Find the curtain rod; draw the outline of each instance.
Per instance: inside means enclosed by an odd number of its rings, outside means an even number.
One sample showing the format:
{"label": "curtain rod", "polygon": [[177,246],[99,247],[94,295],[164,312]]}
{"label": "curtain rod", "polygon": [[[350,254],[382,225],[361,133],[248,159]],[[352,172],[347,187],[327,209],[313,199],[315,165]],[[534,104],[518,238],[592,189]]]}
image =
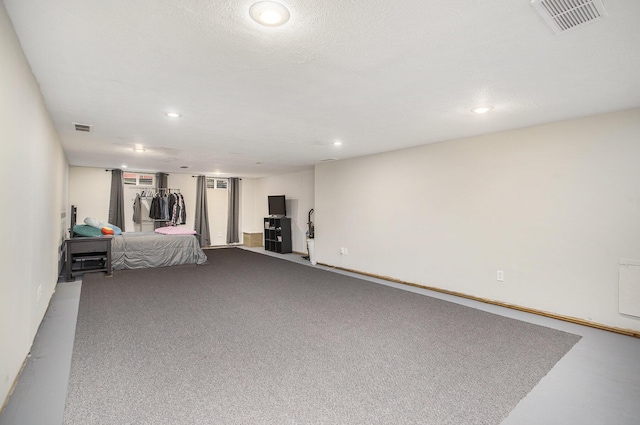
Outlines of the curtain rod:
{"label": "curtain rod", "polygon": [[115,170],[120,170],[124,172],[129,172],[141,174],[166,174],[167,176],[171,175],[169,173],[157,172],[149,172],[141,171],[127,170],[127,171],[119,169],[105,169],[106,173],[107,172]]}
{"label": "curtain rod", "polygon": [[157,188],[153,186],[136,186],[128,185],[127,188],[129,189],[145,191],[149,191],[168,190],[175,190],[179,191],[181,189],[179,188],[171,188],[165,187]]}
{"label": "curtain rod", "polygon": [[[236,178],[234,177],[229,177],[211,176],[206,176],[202,175],[205,177],[210,178],[214,178],[225,179]],[[196,178],[201,176],[195,175],[190,176],[193,178]],[[242,178],[238,178],[238,180],[242,180]]]}
{"label": "curtain rod", "polygon": [[[171,175],[169,173],[157,172],[158,173],[151,172],[131,171],[126,171],[129,172],[139,173],[156,174],[166,174],[167,176]],[[204,176],[203,174],[204,177],[226,179],[235,178],[237,177],[230,177],[210,176]],[[106,172],[112,171],[115,169],[105,169]],[[192,175],[191,178],[200,177],[197,175]],[[238,180],[242,180],[242,178],[238,178]],[[123,171],[124,173],[124,170],[120,170]]]}

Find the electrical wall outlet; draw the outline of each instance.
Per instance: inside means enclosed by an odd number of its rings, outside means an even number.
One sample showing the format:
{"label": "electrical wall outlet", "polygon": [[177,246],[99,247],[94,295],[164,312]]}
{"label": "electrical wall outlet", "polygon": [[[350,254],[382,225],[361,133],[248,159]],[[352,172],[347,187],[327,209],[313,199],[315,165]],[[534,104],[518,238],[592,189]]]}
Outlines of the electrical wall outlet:
{"label": "electrical wall outlet", "polygon": [[500,270],[497,270],[497,281],[503,282],[504,280],[504,271]]}
{"label": "electrical wall outlet", "polygon": [[348,248],[342,247],[340,249],[340,254],[343,255],[348,255]]}

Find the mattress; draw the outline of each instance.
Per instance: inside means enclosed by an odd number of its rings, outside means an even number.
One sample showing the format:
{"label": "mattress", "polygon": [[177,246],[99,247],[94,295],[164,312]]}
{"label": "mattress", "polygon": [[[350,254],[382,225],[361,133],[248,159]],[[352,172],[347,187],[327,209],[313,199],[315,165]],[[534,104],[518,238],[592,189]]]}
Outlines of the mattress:
{"label": "mattress", "polygon": [[116,270],[171,266],[185,264],[207,264],[207,257],[201,248],[197,239],[192,235],[165,235],[153,232],[126,232],[112,238],[112,267]]}

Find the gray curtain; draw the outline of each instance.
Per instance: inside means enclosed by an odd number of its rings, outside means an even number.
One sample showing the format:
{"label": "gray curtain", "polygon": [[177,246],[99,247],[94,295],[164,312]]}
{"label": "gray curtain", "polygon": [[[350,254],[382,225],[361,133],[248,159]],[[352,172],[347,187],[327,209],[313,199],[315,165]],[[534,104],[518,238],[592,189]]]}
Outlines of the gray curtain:
{"label": "gray curtain", "polygon": [[125,231],[124,200],[124,191],[122,174],[122,170],[118,169],[113,169],[112,174],[110,200],[108,216],[108,223],[112,224],[118,227],[123,231]]}
{"label": "gray curtain", "polygon": [[[168,187],[168,174],[159,172],[155,174],[156,190],[158,193],[160,188],[165,189]],[[154,229],[156,229],[162,227],[166,225],[166,222],[160,221],[154,221]]]}
{"label": "gray curtain", "polygon": [[227,237],[227,243],[239,243],[239,238],[238,224],[239,222],[239,178],[229,178],[228,183],[228,214]]}
{"label": "gray curtain", "polygon": [[210,239],[207,206],[207,199],[206,176],[198,176],[197,181],[196,203],[195,210],[195,224],[194,229],[198,234],[200,245],[202,247],[211,245]]}
{"label": "gray curtain", "polygon": [[160,173],[156,173],[155,177],[156,183],[156,189],[165,188],[169,187],[168,186],[168,174],[158,172]]}

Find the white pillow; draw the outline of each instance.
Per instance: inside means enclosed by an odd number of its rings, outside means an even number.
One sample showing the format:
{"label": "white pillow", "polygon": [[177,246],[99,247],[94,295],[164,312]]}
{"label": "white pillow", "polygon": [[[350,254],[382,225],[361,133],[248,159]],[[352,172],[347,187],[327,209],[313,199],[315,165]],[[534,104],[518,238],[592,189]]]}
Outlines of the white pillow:
{"label": "white pillow", "polygon": [[98,228],[100,229],[105,226],[101,224],[101,222],[95,218],[87,217],[86,219],[85,217],[84,223],[92,227]]}
{"label": "white pillow", "polygon": [[113,229],[115,235],[118,235],[122,233],[121,229],[118,227],[112,224],[102,222],[94,218],[89,217],[85,218],[84,223],[92,227],[99,228],[97,229],[101,229],[104,227],[108,227],[112,229]]}

